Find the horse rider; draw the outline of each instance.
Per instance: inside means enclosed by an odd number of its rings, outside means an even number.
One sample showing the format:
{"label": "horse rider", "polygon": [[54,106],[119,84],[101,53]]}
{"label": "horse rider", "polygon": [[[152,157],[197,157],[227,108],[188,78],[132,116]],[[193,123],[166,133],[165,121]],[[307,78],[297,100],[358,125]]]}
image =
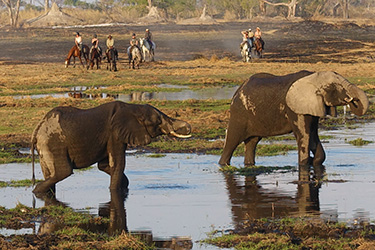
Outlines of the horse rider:
{"label": "horse rider", "polygon": [[92,44],[91,48],[90,49],[89,57],[90,59],[92,54],[93,48],[94,50],[95,48],[101,57],[102,52],[100,47],[99,46],[99,41],[97,37],[97,34],[94,34],[94,35],[91,42]]}
{"label": "horse rider", "polygon": [[118,60],[118,53],[114,46],[114,40],[112,36],[113,35],[108,35],[106,42],[107,50],[106,49],[106,54],[108,54],[110,49],[113,49],[115,53],[116,60]]}
{"label": "horse rider", "polygon": [[[132,35],[132,37],[130,41],[130,45],[127,49],[127,53],[130,61],[131,59],[131,54],[130,52],[132,51],[130,51],[133,46],[135,46],[140,50],[138,38],[137,40],[136,35],[134,32]],[[142,59],[143,61],[143,58]]]}
{"label": "horse rider", "polygon": [[[248,46],[248,50],[250,54],[251,48],[253,45],[253,36],[254,36],[252,32],[251,31],[251,29],[243,31],[241,33],[243,36],[243,40],[240,46],[241,51],[243,47],[247,42]],[[250,31],[251,33],[252,38],[250,38]]]}
{"label": "horse rider", "polygon": [[77,46],[80,51],[81,52],[83,44],[82,39],[82,38],[79,32],[76,32],[75,41],[76,46]]}
{"label": "horse rider", "polygon": [[249,28],[248,33],[248,41],[250,45],[250,47],[253,47],[254,37],[254,33],[251,28]]}
{"label": "horse rider", "polygon": [[149,43],[150,49],[152,49],[154,47],[152,39],[152,34],[148,28],[145,30],[145,34],[144,36],[145,40]]}
{"label": "horse rider", "polygon": [[262,33],[259,27],[257,27],[255,32],[254,35],[255,39],[259,39],[259,42],[260,40],[262,46],[262,50],[264,50],[264,42],[261,36],[262,36]]}

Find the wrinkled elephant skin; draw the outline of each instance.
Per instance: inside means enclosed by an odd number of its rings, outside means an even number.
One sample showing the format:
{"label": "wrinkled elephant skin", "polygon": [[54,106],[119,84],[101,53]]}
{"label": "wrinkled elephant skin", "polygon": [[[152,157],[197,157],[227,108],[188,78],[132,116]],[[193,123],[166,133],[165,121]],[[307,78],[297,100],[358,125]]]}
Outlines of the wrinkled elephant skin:
{"label": "wrinkled elephant skin", "polygon": [[[365,114],[369,104],[367,96],[363,91],[340,75],[334,72],[317,72],[302,71],[284,76],[277,76],[266,73],[254,74],[248,81],[241,85],[233,96],[230,111],[230,117],[224,149],[219,162],[220,165],[229,165],[233,152],[240,143],[245,142],[245,165],[255,165],[255,152],[257,144],[263,137],[280,135],[293,132],[297,140],[299,160],[299,165],[310,165],[319,166],[325,161],[325,154],[318,135],[318,126],[319,118],[328,115],[335,115],[335,107],[349,104],[353,113],[359,115]],[[311,152],[314,157],[309,157]]]}
{"label": "wrinkled elephant skin", "polygon": [[90,109],[85,110],[72,107],[57,107],[48,112],[35,129],[32,136],[33,174],[34,180],[34,147],[38,152],[42,170],[45,180],[37,184],[33,192],[39,193],[55,192],[55,184],[72,174],[74,169],[86,168],[98,162],[98,168],[111,176],[110,189],[122,189],[128,187],[128,178],[124,175],[125,161],[125,151],[128,145],[145,145],[151,142],[151,139],[163,134],[184,138],[190,137],[191,129],[190,125],[186,122],[169,117],[154,107],[147,105],[138,105],[115,101]]}

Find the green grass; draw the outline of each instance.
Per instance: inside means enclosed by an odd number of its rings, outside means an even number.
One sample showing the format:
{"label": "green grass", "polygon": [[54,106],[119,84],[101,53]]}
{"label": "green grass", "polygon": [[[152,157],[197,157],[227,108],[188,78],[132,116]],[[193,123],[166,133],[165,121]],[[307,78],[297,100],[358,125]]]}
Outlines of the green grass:
{"label": "green grass", "polygon": [[342,223],[335,223],[325,222],[317,218],[307,217],[289,218],[279,219],[269,219],[265,218],[259,219],[247,219],[236,229],[236,233],[232,233],[218,236],[211,235],[209,239],[202,241],[222,248],[232,248],[240,250],[245,249],[272,249],[276,250],[281,249],[325,249],[329,250],[344,249],[356,249],[361,245],[366,245],[368,249],[374,248],[375,244],[373,240],[374,234],[373,226],[365,225],[353,227],[348,226]]}
{"label": "green grass", "polygon": [[228,166],[224,166],[220,168],[220,171],[227,174],[236,174],[246,176],[255,176],[261,174],[266,174],[271,173],[277,171],[290,172],[297,171],[295,167],[289,166],[280,167],[262,166],[248,166],[242,167]]}
{"label": "green grass", "polygon": [[367,145],[371,143],[373,143],[373,141],[371,141],[365,140],[361,138],[356,138],[358,139],[347,141],[349,140],[344,140],[348,143],[355,146],[362,146]]}

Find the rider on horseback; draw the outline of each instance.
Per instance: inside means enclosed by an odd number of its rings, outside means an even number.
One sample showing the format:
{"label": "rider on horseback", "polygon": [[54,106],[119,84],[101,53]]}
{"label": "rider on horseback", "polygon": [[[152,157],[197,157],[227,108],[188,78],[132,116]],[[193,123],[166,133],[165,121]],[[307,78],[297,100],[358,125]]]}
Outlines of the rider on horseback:
{"label": "rider on horseback", "polygon": [[75,41],[75,43],[78,48],[81,52],[82,54],[82,47],[83,45],[82,38],[79,32],[76,32]]}
{"label": "rider on horseback", "polygon": [[145,31],[145,37],[144,35],[145,40],[149,43],[150,49],[153,49],[154,45],[153,47],[152,35],[149,29],[147,28]]}
{"label": "rider on horseback", "polygon": [[95,33],[92,39],[92,45],[90,49],[89,56],[90,59],[92,54],[93,48],[94,50],[95,48],[101,57],[102,52],[100,47],[99,46],[99,41],[97,37],[97,33],[96,35]]}
{"label": "rider on horseback", "polygon": [[241,51],[243,47],[247,42],[248,47],[248,51],[250,54],[251,49],[253,46],[253,40],[254,34],[250,28],[249,30],[243,31],[241,33],[243,36],[243,40],[240,46]]}
{"label": "rider on horseback", "polygon": [[114,40],[112,36],[113,35],[109,35],[106,42],[107,50],[106,49],[106,54],[108,54],[109,50],[112,49],[114,50],[115,54],[116,60],[118,60],[118,53],[114,46]]}
{"label": "rider on horseback", "polygon": [[257,26],[256,31],[254,34],[255,39],[259,39],[259,42],[260,40],[262,46],[262,50],[264,50],[264,42],[261,36],[262,36],[262,35],[261,31],[259,27],[258,28]]}
{"label": "rider on horseback", "polygon": [[[140,50],[138,38],[137,40],[136,35],[134,32],[132,35],[132,37],[130,41],[130,45],[127,49],[127,53],[129,58],[130,61],[131,59],[131,49],[134,45],[135,46]],[[143,62],[143,57],[142,60]]]}

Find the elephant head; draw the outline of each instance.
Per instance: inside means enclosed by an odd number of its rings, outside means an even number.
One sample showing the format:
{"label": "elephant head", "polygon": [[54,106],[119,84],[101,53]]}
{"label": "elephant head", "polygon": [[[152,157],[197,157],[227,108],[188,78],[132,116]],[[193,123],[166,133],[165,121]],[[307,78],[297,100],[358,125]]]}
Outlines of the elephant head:
{"label": "elephant head", "polygon": [[327,111],[330,107],[341,106],[349,104],[353,113],[357,115],[362,115],[367,111],[369,104],[368,98],[363,91],[340,75],[334,72],[317,72],[299,79],[292,84],[287,93],[286,98],[286,102],[288,107],[297,114],[308,114],[313,116],[324,117],[327,113]]}
{"label": "elephant head", "polygon": [[[132,108],[119,108],[112,118],[112,126],[118,138],[122,139],[124,143],[131,145],[145,145],[151,142],[151,139],[163,134],[173,136],[179,138],[187,138],[191,137],[191,128],[190,124],[184,121],[178,120],[170,117],[154,107],[149,105],[132,105]],[[119,103],[119,105],[130,105],[125,103]]]}

